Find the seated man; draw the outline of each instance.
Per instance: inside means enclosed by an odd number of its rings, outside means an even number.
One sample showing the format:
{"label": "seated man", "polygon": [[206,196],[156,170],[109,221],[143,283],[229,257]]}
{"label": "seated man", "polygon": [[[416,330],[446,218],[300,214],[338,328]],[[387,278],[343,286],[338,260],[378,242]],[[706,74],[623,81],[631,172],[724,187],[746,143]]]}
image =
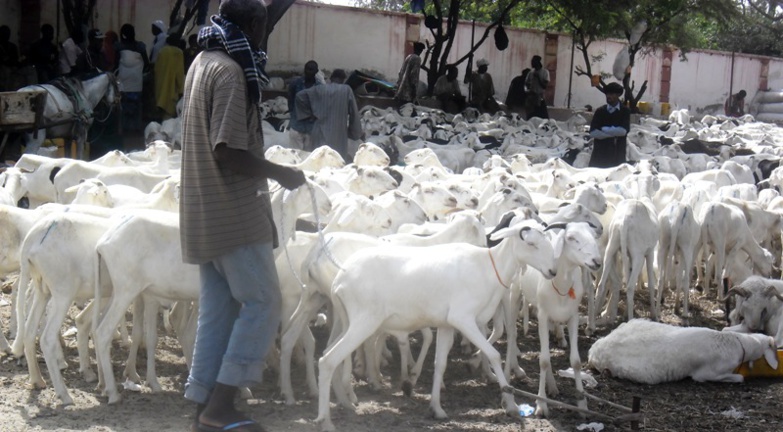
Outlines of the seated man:
{"label": "seated man", "polygon": [[462,94],[457,78],[458,74],[458,68],[452,65],[447,67],[447,74],[439,77],[435,84],[433,94],[439,101],[443,110],[449,113],[455,114],[461,112],[465,107],[465,98]]}

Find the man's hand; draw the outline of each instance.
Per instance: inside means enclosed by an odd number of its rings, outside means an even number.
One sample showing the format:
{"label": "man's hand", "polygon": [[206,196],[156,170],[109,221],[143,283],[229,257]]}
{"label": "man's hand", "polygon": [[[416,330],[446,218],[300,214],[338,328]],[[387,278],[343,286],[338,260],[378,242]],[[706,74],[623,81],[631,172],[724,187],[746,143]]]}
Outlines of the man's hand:
{"label": "man's hand", "polygon": [[283,187],[289,190],[293,190],[306,183],[306,179],[304,173],[300,170],[296,168],[286,166],[278,165],[273,175],[269,177],[276,181]]}

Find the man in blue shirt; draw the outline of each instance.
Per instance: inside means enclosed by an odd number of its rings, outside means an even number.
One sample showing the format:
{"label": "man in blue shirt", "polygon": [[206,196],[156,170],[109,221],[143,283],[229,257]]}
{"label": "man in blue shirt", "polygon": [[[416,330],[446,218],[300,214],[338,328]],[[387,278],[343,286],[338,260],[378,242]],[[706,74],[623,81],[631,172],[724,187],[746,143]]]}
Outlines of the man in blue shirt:
{"label": "man in blue shirt", "polygon": [[296,106],[296,94],[305,89],[321,84],[316,78],[319,69],[318,65],[314,60],[310,60],[305,64],[304,71],[304,76],[295,79],[289,84],[288,97],[288,103],[290,116],[289,123],[289,137],[290,147],[309,151],[313,150],[310,134],[313,126],[313,120],[309,119],[305,119],[301,120],[297,119]]}

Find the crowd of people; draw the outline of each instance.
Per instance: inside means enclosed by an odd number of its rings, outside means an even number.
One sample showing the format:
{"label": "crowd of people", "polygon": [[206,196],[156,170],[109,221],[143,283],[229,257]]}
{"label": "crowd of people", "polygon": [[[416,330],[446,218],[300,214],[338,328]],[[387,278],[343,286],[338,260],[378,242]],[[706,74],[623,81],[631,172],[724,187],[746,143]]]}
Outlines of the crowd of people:
{"label": "crowd of people", "polygon": [[75,28],[62,43],[56,43],[54,26],[47,24],[41,25],[39,38],[21,49],[11,41],[11,30],[7,25],[0,26],[0,91],[13,91],[26,85],[48,83],[58,78],[88,79],[98,73],[106,71],[115,73],[120,83],[123,113],[122,126],[125,131],[142,131],[144,120],[163,120],[176,116],[176,104],[183,94],[184,86],[184,77],[188,67],[200,50],[195,42],[195,34],[190,36],[188,46],[174,31],[167,31],[163,22],[158,20],[150,25],[155,44],[148,50],[146,45],[137,39],[135,27],[128,23],[122,25],[118,33],[112,30],[104,32],[96,28],[89,29]]}

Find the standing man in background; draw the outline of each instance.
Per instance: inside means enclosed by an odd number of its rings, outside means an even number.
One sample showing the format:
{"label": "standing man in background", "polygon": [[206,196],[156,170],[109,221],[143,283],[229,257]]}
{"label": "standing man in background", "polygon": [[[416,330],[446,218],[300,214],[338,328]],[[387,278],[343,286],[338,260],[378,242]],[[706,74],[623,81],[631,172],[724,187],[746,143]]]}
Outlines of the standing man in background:
{"label": "standing man in background", "polygon": [[182,124],[183,139],[180,212],[181,243],[184,262],[199,265],[201,283],[198,323],[192,364],[184,396],[197,404],[194,431],[262,431],[261,426],[236,409],[234,402],[239,386],[249,386],[260,383],[266,355],[274,343],[280,319],[281,298],[273,251],[278,244],[269,194],[268,178],[287,189],[295,189],[305,183],[305,176],[297,169],[274,164],[265,159],[260,115],[261,87],[266,78],[263,72],[266,55],[259,48],[266,34],[266,9],[262,0],[222,0],[218,15],[212,17],[213,26],[201,28],[198,43],[206,49],[196,57],[186,78]]}
{"label": "standing man in background", "polygon": [[505,103],[509,111],[520,113],[525,109],[527,94],[525,88],[526,79],[532,69],[529,68],[525,68],[520,76],[513,78],[510,84],[507,95],[506,101]]}
{"label": "standing man in background", "polygon": [[320,84],[316,78],[319,69],[318,64],[313,60],[309,60],[304,67],[304,76],[297,78],[289,84],[288,95],[288,103],[290,116],[288,133],[290,146],[294,148],[309,151],[313,150],[310,134],[312,130],[313,124],[312,120],[300,120],[297,118],[296,101],[296,95],[301,91]]}
{"label": "standing man in background", "polygon": [[167,35],[165,26],[162,20],[157,20],[152,23],[151,27],[151,31],[154,37],[153,45],[152,45],[149,58],[151,63],[155,64],[160,51],[166,44]]}
{"label": "standing man in background", "polygon": [[541,56],[535,55],[531,60],[532,69],[528,74],[526,78],[525,85],[527,93],[525,107],[528,120],[533,117],[537,117],[549,119],[544,93],[549,83],[550,79],[549,73],[547,69],[543,68],[542,60]]}
{"label": "standing man in background", "polygon": [[347,77],[346,72],[342,69],[336,69],[332,72],[329,84],[315,86],[300,92],[296,95],[296,107],[298,120],[309,120],[313,122],[311,137],[313,149],[327,144],[339,153],[347,163],[353,159],[349,156],[347,147],[348,139],[364,139],[356,102],[352,89],[344,83]]}
{"label": "standing man in background", "polygon": [[620,99],[624,92],[623,86],[615,82],[605,85],[606,104],[595,111],[590,127],[590,134],[594,142],[589,167],[609,168],[614,167],[626,162],[627,133],[630,129],[630,110],[621,103]]}
{"label": "standing man in background", "polygon": [[414,42],[413,47],[414,53],[410,55],[405,59],[398,75],[397,87],[397,91],[394,98],[402,103],[416,102],[417,98],[417,93],[419,81],[419,75],[422,61],[420,54],[425,50],[425,45],[420,42]]}
{"label": "standing man in background", "polygon": [[472,89],[471,98],[471,104],[482,112],[493,114],[500,108],[494,98],[495,90],[492,77],[488,71],[489,62],[485,59],[481,59],[476,62],[478,67],[477,72],[472,74],[471,79],[471,85]]}

